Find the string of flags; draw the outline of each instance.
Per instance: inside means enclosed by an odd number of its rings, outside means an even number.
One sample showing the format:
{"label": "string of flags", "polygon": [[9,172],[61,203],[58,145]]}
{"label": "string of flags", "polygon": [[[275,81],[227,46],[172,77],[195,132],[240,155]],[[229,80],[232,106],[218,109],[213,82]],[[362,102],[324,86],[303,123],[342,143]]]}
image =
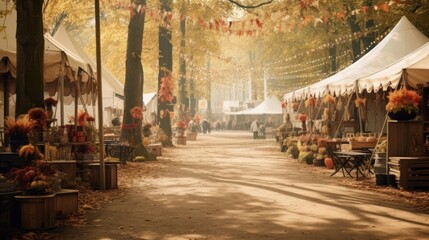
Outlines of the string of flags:
{"label": "string of flags", "polygon": [[[349,14],[344,10],[340,11],[326,12],[319,16],[314,15],[296,16],[292,16],[288,13],[284,11],[279,11],[265,14],[258,17],[234,21],[229,19],[219,18],[214,18],[207,20],[201,17],[192,16],[188,16],[178,13],[170,11],[164,11],[146,6],[130,5],[126,3],[117,1],[111,6],[118,9],[130,9],[132,16],[137,13],[146,13],[149,18],[159,23],[163,27],[171,29],[171,21],[176,20],[180,21],[184,20],[188,25],[197,26],[202,30],[210,30],[237,36],[256,36],[262,33],[265,23],[275,23],[276,27],[267,29],[277,32],[282,33],[290,32],[311,25],[315,27],[319,24],[331,21],[345,21]],[[393,0],[378,4],[371,7],[367,6],[362,6],[349,12],[352,15],[368,14],[371,9],[376,12],[390,12],[393,6],[399,6],[407,4],[411,1]],[[312,0],[300,1],[300,6],[303,11],[311,7],[319,8],[318,1]]]}

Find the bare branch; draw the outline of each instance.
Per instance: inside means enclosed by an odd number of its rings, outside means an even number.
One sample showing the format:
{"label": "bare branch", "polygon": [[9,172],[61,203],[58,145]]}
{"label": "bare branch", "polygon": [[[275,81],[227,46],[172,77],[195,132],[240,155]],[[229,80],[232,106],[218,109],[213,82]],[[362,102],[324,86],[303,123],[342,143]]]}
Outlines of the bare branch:
{"label": "bare branch", "polygon": [[269,4],[273,2],[273,0],[269,0],[265,2],[260,3],[256,5],[244,5],[234,0],[227,0],[230,2],[240,7],[245,9],[249,9],[252,8],[252,9],[260,7],[264,5],[265,5]]}

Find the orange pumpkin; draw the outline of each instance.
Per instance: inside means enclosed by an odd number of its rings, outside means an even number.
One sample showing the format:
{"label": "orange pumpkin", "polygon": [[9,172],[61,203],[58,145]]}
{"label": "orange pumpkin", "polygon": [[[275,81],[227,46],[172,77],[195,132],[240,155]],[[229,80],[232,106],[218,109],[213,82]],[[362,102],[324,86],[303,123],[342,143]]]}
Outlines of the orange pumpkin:
{"label": "orange pumpkin", "polygon": [[332,158],[328,157],[326,158],[325,158],[324,162],[326,167],[329,169],[333,169],[334,167],[334,163]]}

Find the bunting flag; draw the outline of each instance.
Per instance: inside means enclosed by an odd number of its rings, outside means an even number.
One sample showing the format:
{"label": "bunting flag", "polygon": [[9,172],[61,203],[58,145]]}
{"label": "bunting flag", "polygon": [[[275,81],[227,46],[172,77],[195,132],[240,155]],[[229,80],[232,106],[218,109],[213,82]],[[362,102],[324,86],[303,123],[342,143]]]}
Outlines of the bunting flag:
{"label": "bunting flag", "polygon": [[[363,6],[353,10],[348,13],[344,11],[322,13],[325,15],[314,15],[292,16],[286,12],[282,11],[267,13],[259,17],[235,21],[223,19],[216,19],[206,20],[201,17],[191,16],[187,16],[176,13],[162,11],[144,6],[129,5],[121,2],[117,2],[111,6],[117,9],[130,9],[132,16],[138,12],[141,13],[145,12],[149,18],[157,22],[162,27],[171,29],[170,21],[177,20],[185,20],[188,25],[197,26],[202,30],[208,30],[231,35],[248,37],[257,36],[263,33],[265,22],[270,22],[276,26],[267,30],[282,33],[292,32],[297,29],[299,30],[310,25],[316,27],[320,24],[330,21],[345,21],[348,15],[357,15],[369,13],[371,9],[377,12],[390,12],[393,5],[400,6],[406,4],[410,4],[411,1],[391,0],[391,1],[378,4],[371,7],[367,6]],[[301,0],[299,6],[302,12],[311,8],[319,8],[319,1],[315,0]],[[309,11],[306,13],[312,13],[316,11]]]}

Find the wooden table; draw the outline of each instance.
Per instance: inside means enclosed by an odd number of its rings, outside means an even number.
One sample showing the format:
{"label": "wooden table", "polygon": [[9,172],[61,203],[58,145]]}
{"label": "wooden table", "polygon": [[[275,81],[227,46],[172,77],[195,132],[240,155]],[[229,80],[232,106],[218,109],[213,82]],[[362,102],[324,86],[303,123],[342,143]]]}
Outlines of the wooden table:
{"label": "wooden table", "polygon": [[338,151],[334,153],[336,154],[349,157],[347,159],[347,160],[350,164],[351,163],[352,168],[350,169],[349,173],[354,169],[356,169],[356,180],[358,180],[359,172],[360,172],[362,176],[366,176],[365,175],[361,170],[360,167],[368,167],[364,163],[365,160],[372,155],[370,152],[358,151]]}

